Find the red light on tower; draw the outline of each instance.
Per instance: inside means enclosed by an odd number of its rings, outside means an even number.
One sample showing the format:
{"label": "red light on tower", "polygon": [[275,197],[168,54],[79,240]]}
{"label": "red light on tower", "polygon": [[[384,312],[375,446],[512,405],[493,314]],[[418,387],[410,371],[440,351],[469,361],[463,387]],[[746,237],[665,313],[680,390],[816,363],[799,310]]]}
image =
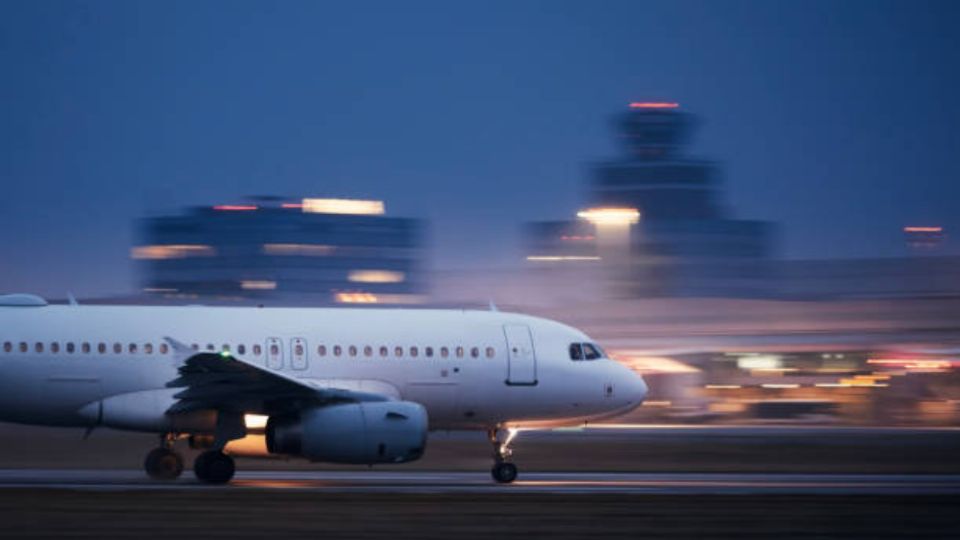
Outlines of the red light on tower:
{"label": "red light on tower", "polygon": [[679,103],[673,102],[631,102],[628,106],[632,109],[675,109],[679,107]]}

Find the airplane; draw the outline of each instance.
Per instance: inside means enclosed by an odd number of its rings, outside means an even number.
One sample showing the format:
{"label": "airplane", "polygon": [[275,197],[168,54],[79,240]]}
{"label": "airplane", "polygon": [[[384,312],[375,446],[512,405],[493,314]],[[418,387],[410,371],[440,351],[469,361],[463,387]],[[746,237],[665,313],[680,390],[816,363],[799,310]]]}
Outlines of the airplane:
{"label": "airplane", "polygon": [[316,462],[368,464],[410,462],[423,456],[428,430],[485,430],[493,447],[492,479],[502,484],[515,481],[519,469],[509,460],[511,435],[518,429],[570,426],[622,414],[642,405],[648,387],[640,375],[612,359],[582,331],[551,320],[507,312],[429,309],[155,306],[54,305],[32,294],[0,295],[0,422],[94,429],[101,427],[159,434],[160,444],[147,455],[143,468],[152,479],[178,479],[185,466],[173,443],[185,437],[192,448],[203,449],[192,465],[198,481],[225,484],[235,475],[235,456],[297,457]]}

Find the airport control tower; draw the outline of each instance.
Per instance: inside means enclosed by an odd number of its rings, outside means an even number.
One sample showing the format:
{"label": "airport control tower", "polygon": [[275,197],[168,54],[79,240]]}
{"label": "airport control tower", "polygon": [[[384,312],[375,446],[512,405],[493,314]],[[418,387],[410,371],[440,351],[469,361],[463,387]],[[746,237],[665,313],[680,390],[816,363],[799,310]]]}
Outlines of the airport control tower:
{"label": "airport control tower", "polygon": [[[737,219],[720,202],[720,169],[714,162],[690,157],[685,150],[697,123],[695,117],[672,102],[634,102],[614,117],[615,135],[622,149],[620,157],[593,164],[589,185],[588,211],[580,212],[578,221],[542,222],[528,225],[528,248],[535,256],[526,258],[538,264],[582,264],[591,260],[601,266],[615,260],[615,272],[608,272],[610,293],[617,298],[652,297],[756,297],[770,295],[775,287],[772,270],[773,225],[766,222]],[[627,210],[639,212],[639,219],[631,220],[629,235],[619,255],[611,258],[610,249],[598,244],[608,217],[622,214]]]}

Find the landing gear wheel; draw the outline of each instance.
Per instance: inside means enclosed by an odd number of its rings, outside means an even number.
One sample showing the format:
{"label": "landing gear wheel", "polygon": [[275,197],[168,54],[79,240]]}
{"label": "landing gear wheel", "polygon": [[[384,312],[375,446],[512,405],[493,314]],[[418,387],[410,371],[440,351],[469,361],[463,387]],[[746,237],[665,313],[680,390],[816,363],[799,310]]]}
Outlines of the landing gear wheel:
{"label": "landing gear wheel", "polygon": [[221,484],[229,482],[232,478],[235,472],[235,464],[233,458],[217,450],[209,450],[199,455],[194,462],[194,471],[197,478],[202,482],[214,484]]}
{"label": "landing gear wheel", "polygon": [[152,450],[147,456],[144,463],[144,468],[149,477],[156,480],[174,480],[180,476],[184,468],[183,461],[179,454],[168,448],[160,447]]}
{"label": "landing gear wheel", "polygon": [[501,462],[494,465],[491,471],[492,476],[495,481],[502,484],[511,483],[515,480],[518,474],[518,469],[513,463],[507,462]]}

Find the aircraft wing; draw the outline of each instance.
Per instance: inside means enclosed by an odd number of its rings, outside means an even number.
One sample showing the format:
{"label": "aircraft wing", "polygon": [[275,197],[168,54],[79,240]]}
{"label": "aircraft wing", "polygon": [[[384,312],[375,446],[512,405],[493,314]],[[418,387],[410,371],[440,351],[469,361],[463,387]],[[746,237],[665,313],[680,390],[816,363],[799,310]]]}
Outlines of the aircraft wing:
{"label": "aircraft wing", "polygon": [[222,411],[273,415],[299,411],[306,407],[338,402],[381,401],[391,400],[393,396],[354,389],[320,385],[309,380],[298,379],[226,353],[197,351],[171,338],[166,337],[176,356],[182,360],[177,378],[167,383],[167,387],[184,389],[173,396],[178,400],[167,411],[172,414],[211,409]]}

